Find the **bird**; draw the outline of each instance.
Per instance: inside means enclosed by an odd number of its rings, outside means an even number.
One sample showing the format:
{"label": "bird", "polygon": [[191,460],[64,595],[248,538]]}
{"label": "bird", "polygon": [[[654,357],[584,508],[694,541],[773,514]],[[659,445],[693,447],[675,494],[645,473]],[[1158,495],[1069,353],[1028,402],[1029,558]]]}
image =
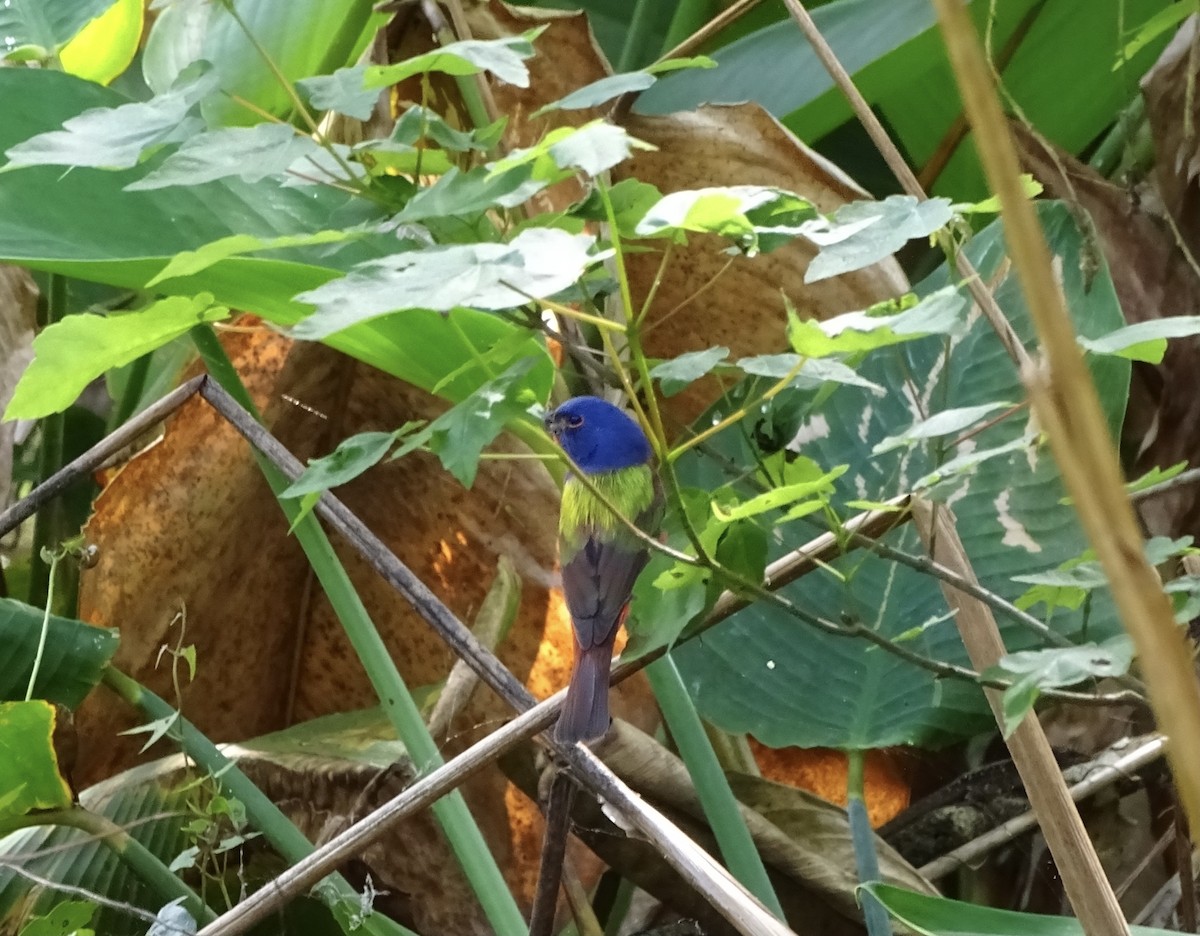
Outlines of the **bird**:
{"label": "bird", "polygon": [[[564,597],[571,617],[575,655],[567,694],[554,734],[558,741],[569,744],[599,740],[608,730],[610,722],[608,699],[609,678],[615,638],[627,615],[632,589],[649,556],[647,545],[571,471],[564,482],[559,521],[558,547]],[[596,490],[624,517],[650,536],[656,535],[663,518],[663,495],[653,464],[653,449],[640,425],[620,408],[595,396],[578,396],[565,401],[545,417],[546,429]]]}

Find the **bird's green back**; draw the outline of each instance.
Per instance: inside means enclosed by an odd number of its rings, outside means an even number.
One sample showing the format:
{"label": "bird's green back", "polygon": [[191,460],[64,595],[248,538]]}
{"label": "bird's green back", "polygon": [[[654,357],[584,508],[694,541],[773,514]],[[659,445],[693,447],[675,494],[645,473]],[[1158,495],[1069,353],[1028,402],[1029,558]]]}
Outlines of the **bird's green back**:
{"label": "bird's green back", "polygon": [[[576,548],[589,536],[596,535],[609,540],[636,539],[620,519],[595,495],[574,477],[569,477],[564,487],[560,512],[560,537],[564,545]],[[656,493],[652,471],[648,465],[640,465],[612,471],[587,475],[594,486],[622,516],[636,523],[654,502]]]}

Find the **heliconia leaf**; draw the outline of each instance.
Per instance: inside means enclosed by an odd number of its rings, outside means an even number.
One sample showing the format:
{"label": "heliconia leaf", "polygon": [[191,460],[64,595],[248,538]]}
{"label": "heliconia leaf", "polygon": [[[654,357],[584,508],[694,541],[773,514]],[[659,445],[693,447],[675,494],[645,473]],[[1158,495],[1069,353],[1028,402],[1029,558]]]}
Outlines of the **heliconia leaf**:
{"label": "heliconia leaf", "polygon": [[25,697],[38,653],[44,622],[47,626],[46,637],[34,687],[34,697],[75,708],[99,681],[103,670],[118,648],[117,631],[89,625],[81,621],[51,615],[46,619],[44,611],[11,599],[0,599],[0,645],[5,648],[5,665],[0,668],[0,700],[21,700]]}

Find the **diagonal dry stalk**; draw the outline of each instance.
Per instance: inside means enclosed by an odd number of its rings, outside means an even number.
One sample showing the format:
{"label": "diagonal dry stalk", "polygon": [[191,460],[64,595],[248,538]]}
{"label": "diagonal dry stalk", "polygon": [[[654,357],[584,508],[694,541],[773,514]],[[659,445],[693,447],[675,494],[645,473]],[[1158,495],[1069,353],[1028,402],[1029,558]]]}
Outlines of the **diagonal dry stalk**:
{"label": "diagonal dry stalk", "polygon": [[[1121,909],[1076,807],[1036,713],[1030,712],[1005,740],[1076,915],[1089,936],[1120,936],[1128,932]],[[972,664],[982,671],[998,663],[1007,652],[991,609],[980,601],[943,583],[943,591]],[[954,525],[954,518],[948,507],[913,498],[912,509],[919,534],[934,560],[971,579],[975,576]],[[993,688],[984,691],[1000,726],[1004,725],[1002,693]]]}
{"label": "diagonal dry stalk", "polygon": [[947,47],[988,182],[1000,199],[1010,254],[1038,333],[1044,357],[1043,366],[1024,375],[1029,392],[1085,531],[1101,563],[1123,622],[1133,640],[1146,677],[1150,702],[1168,742],[1167,756],[1192,829],[1200,826],[1200,747],[1190,741],[1200,725],[1200,689],[1192,665],[1192,654],[1157,575],[1145,558],[1143,540],[1123,480],[1116,452],[1053,271],[1050,253],[1032,207],[1021,191],[1016,150],[971,22],[959,0],[935,0]]}

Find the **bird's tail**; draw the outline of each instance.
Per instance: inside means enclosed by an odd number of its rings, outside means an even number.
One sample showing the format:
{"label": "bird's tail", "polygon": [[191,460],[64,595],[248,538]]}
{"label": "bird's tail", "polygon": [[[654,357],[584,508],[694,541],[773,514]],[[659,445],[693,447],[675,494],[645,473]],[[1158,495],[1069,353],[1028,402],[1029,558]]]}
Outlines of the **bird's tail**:
{"label": "bird's tail", "polygon": [[608,700],[610,671],[613,649],[611,642],[585,649],[575,644],[575,658],[567,693],[555,731],[555,739],[568,745],[579,741],[590,742],[600,739],[607,731],[610,723]]}

